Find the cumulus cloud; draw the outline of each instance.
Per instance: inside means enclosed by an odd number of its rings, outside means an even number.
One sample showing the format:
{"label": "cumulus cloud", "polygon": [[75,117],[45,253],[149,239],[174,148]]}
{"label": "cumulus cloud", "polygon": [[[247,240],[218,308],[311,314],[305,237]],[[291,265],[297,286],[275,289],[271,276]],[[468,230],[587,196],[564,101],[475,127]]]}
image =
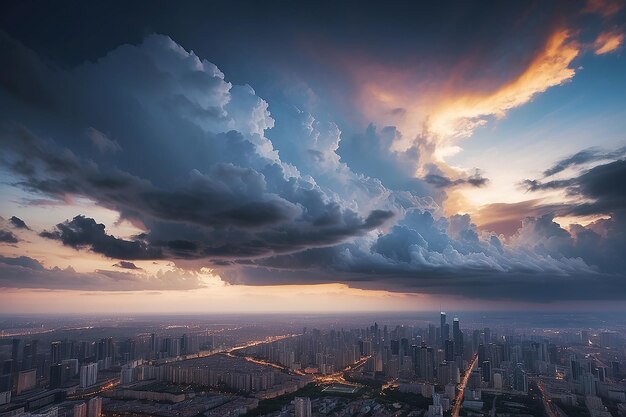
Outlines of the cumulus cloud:
{"label": "cumulus cloud", "polygon": [[14,257],[16,258],[0,256],[0,288],[20,288],[97,291],[130,291],[153,290],[187,290],[199,288],[204,286],[201,276],[194,272],[177,269],[160,271],[155,274],[122,272],[103,270],[98,270],[91,273],[80,273],[70,267],[66,268],[46,268],[34,259],[26,256]]}
{"label": "cumulus cloud", "polygon": [[135,270],[142,269],[138,267],[132,262],[126,261],[121,261],[117,263],[112,266],[117,267],[119,268]]}
{"label": "cumulus cloud", "polygon": [[6,243],[13,244],[18,242],[19,240],[16,235],[12,232],[7,230],[4,230],[0,229],[0,243]]}
{"label": "cumulus cloud", "polygon": [[47,89],[40,94],[50,103],[65,103],[49,112],[61,120],[70,114],[76,125],[85,124],[99,155],[103,149],[111,149],[111,136],[124,151],[95,156],[92,146],[61,124],[49,123],[45,129],[45,141],[39,131],[27,128],[38,125],[37,112],[28,110],[40,104],[25,93],[26,81],[8,74],[1,80],[3,85],[11,83],[13,93],[4,100],[25,102],[30,106],[14,106],[14,114],[7,114],[0,135],[6,165],[21,178],[17,185],[62,201],[69,196],[84,196],[102,206],[118,211],[123,218],[145,225],[148,230],[142,241],[126,241],[104,234],[102,226],[84,224],[88,219],[79,217],[59,225],[45,236],[77,248],[86,247],[103,255],[120,259],[143,259],[161,257],[161,250],[174,257],[201,258],[255,257],[335,244],[380,226],[394,214],[389,204],[372,205],[370,198],[365,208],[320,185],[309,175],[301,175],[297,168],[281,160],[265,132],[274,125],[266,103],[248,86],[232,86],[217,67],[187,51],[167,37],[152,34],[139,46],[123,45],[94,63],[87,63],[69,72],[47,67],[20,45],[4,36],[1,47],[5,55],[28,56],[19,63],[30,69]]}
{"label": "cumulus cloud", "polygon": [[529,191],[548,190],[565,190],[570,197],[574,197],[576,199],[561,206],[560,214],[567,214],[583,216],[597,214],[614,214],[622,211],[626,206],[626,187],[624,183],[626,176],[626,160],[620,159],[615,161],[599,165],[585,171],[576,177],[560,180],[543,181],[537,180],[526,180],[522,183]]}
{"label": "cumulus cloud", "polygon": [[[0,56],[11,58],[22,74],[0,69],[1,102],[7,110],[0,125],[1,161],[16,179],[13,185],[61,202],[79,195],[145,228],[144,233],[128,238],[116,237],[89,215],[80,215],[57,224],[40,235],[77,250],[88,250],[119,261],[114,266],[128,271],[97,271],[87,274],[68,269],[46,268],[24,259],[1,261],[3,285],[36,288],[107,289],[113,290],[198,288],[202,284],[196,272],[176,270],[153,275],[137,271],[133,260],[166,259],[213,267],[227,282],[251,284],[346,282],[353,286],[436,293],[451,293],[487,298],[541,299],[541,294],[563,286],[596,284],[604,290],[619,283],[619,272],[605,266],[614,254],[588,250],[597,239],[623,246],[618,235],[611,235],[609,222],[567,232],[553,221],[552,213],[536,211],[506,239],[477,227],[468,215],[443,216],[441,206],[447,187],[464,185],[483,186],[487,180],[478,172],[454,176],[432,168],[424,179],[415,177],[434,158],[434,144],[423,137],[402,148],[402,136],[396,127],[368,127],[364,132],[343,136],[336,125],[320,122],[307,112],[297,111],[281,119],[287,123],[280,126],[269,113],[269,105],[249,86],[232,85],[215,65],[189,52],[166,36],[150,35],[139,45],[122,45],[98,60],[67,71],[45,65],[31,52],[7,37],[0,38]],[[460,113],[460,117],[473,121],[487,115],[498,115],[531,99],[536,94],[573,77],[569,65],[579,52],[568,32],[556,32],[521,76],[494,94],[481,95],[474,113]],[[567,190],[593,200],[571,208],[571,213],[583,213],[584,204],[597,204],[592,210],[618,210],[622,188],[601,186],[608,177],[613,185],[622,174],[622,166],[598,166],[566,184],[538,181],[527,186]],[[562,160],[563,169],[583,162]],[[599,292],[590,291],[577,297],[600,297]],[[562,298],[577,296],[566,290]],[[616,214],[610,221],[622,222]]]}
{"label": "cumulus cloud", "polygon": [[15,216],[12,216],[9,220],[9,221],[15,228],[22,229],[30,230],[30,229],[26,223],[21,219]]}
{"label": "cumulus cloud", "polygon": [[40,236],[50,239],[58,240],[64,245],[77,249],[87,247],[94,251],[110,258],[121,259],[157,259],[163,257],[160,250],[151,248],[144,242],[139,240],[129,241],[116,238],[105,233],[105,224],[99,224],[93,219],[80,215],[73,218],[72,220],[57,224],[55,230],[42,232]]}

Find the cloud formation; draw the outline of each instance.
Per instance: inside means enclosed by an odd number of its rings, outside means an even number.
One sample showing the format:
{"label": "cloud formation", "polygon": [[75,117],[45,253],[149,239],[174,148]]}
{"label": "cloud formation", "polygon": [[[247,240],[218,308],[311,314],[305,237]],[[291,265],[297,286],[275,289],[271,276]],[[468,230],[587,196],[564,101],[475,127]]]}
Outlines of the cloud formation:
{"label": "cloud formation", "polygon": [[124,269],[138,270],[142,268],[137,267],[133,262],[125,261],[121,261],[117,263],[112,266]]}
{"label": "cloud formation", "polygon": [[[624,202],[624,160],[611,161],[570,179],[528,180],[528,190],[563,189],[581,201],[556,207],[529,202],[533,214],[512,227],[512,215],[505,219],[510,232],[506,238],[478,228],[467,214],[444,217],[442,207],[448,188],[465,185],[479,187],[487,182],[480,172],[454,174],[434,164],[436,147],[431,137],[420,136],[402,148],[403,137],[398,127],[369,125],[364,132],[343,135],[336,124],[320,122],[307,112],[296,110],[281,117],[285,124],[279,126],[269,112],[269,106],[249,85],[232,85],[217,67],[162,35],[149,35],[140,45],[122,45],[95,61],[67,70],[46,65],[31,51],[6,36],[0,36],[0,56],[10,58],[21,71],[0,70],[1,102],[7,110],[0,121],[1,162],[20,189],[60,202],[79,196],[110,210],[144,230],[132,238],[115,236],[87,213],[56,224],[39,235],[77,250],[87,250],[118,261],[114,266],[128,271],[98,270],[88,274],[69,269],[47,268],[32,258],[1,258],[0,276],[4,285],[25,288],[103,289],[114,290],[199,288],[202,284],[193,268],[210,267],[227,282],[252,285],[345,282],[356,287],[462,295],[481,298],[513,298],[544,301],[545,294],[567,287],[552,298],[571,299],[594,298],[623,296],[623,261],[616,255],[625,244],[621,234]],[[573,77],[572,63],[581,51],[571,32],[562,28],[554,30],[517,77],[478,92],[453,97],[428,120],[429,130],[440,136],[464,136],[489,117],[498,117],[540,93]],[[562,160],[546,171],[546,178],[581,165],[624,155],[590,150]],[[167,259],[193,267],[152,275],[139,271],[132,260]],[[608,214],[611,219],[567,230],[554,222],[554,215]],[[571,291],[570,287],[585,288],[584,294]]]}
{"label": "cloud formation", "polygon": [[[20,187],[61,201],[70,194],[86,197],[105,207],[118,211],[122,217],[144,225],[148,230],[142,241],[124,241],[105,234],[102,226],[82,216],[58,225],[55,230],[43,235],[76,248],[87,247],[106,256],[121,259],[148,259],[160,257],[163,250],[175,258],[203,258],[256,257],[274,253],[291,252],[310,247],[332,245],[376,228],[392,217],[392,211],[384,207],[363,210],[317,185],[312,177],[300,175],[296,167],[283,162],[264,133],[274,123],[267,110],[267,104],[248,86],[232,86],[214,65],[185,50],[165,36],[152,35],[139,46],[123,45],[95,63],[86,64],[66,73],[45,66],[20,45],[5,37],[2,44],[4,54],[22,57],[21,64],[30,70],[46,88],[37,94],[44,102],[63,103],[56,116],[60,121],[72,114],[76,124],[88,126],[89,142],[79,133],[83,128],[71,130],[52,124],[46,132],[56,132],[52,141],[45,141],[23,124],[35,125],[30,114],[17,110],[9,117],[23,122],[5,124],[0,137],[9,168],[22,177]],[[7,74],[2,81],[16,93],[6,98],[36,107],[40,103],[25,92],[33,84]],[[77,93],[68,100],[67,90]],[[104,135],[103,131],[109,132],[116,142]],[[124,152],[111,152],[120,147]]]}
{"label": "cloud formation", "polygon": [[96,223],[94,219],[80,215],[73,218],[72,220],[57,224],[55,230],[51,231],[45,231],[41,233],[42,237],[59,241],[64,245],[77,249],[88,247],[93,251],[101,254],[107,257],[117,259],[157,259],[162,258],[162,253],[157,249],[152,249],[144,242],[140,240],[129,241],[113,237],[105,233],[105,225]]}
{"label": "cloud formation", "polygon": [[612,151],[606,151],[596,148],[589,148],[578,152],[570,156],[559,161],[551,167],[544,171],[544,176],[547,177],[552,176],[561,172],[568,168],[574,167],[593,162],[605,160],[612,160],[626,156],[626,146]]}
{"label": "cloud formation", "polygon": [[19,240],[16,235],[12,232],[7,230],[1,230],[0,228],[0,243],[8,243],[10,244],[17,243]]}
{"label": "cloud formation", "polygon": [[160,271],[155,274],[122,272],[105,270],[97,270],[92,273],[83,273],[75,271],[72,267],[63,269],[55,267],[46,269],[40,262],[27,256],[9,257],[0,256],[0,288],[17,288],[40,289],[98,291],[135,291],[158,290],[189,290],[205,287],[201,276],[193,272],[176,269]]}
{"label": "cloud formation", "polygon": [[9,220],[9,221],[12,225],[14,227],[18,229],[23,229],[30,230],[30,229],[26,223],[21,219],[15,216],[12,216]]}

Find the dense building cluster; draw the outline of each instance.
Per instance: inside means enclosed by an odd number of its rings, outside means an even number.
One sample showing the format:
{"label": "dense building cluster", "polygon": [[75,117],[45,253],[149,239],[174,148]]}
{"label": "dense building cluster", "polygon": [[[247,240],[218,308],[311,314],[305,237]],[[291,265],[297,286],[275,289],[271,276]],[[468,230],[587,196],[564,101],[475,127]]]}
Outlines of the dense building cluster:
{"label": "dense building cluster", "polygon": [[[394,415],[394,409],[410,411],[412,407],[421,407],[424,417],[458,417],[459,410],[481,417],[490,406],[514,417],[517,406],[520,416],[539,404],[553,417],[583,408],[593,417],[613,417],[626,412],[626,385],[624,381],[624,340],[619,330],[580,328],[571,331],[533,328],[517,329],[510,325],[478,326],[475,320],[466,328],[456,316],[450,325],[446,313],[441,312],[436,322],[403,320],[401,324],[351,326],[350,322],[303,327],[278,325],[271,331],[256,325],[223,327],[215,331],[173,332],[166,325],[157,333],[136,328],[137,335],[116,336],[110,330],[105,337],[76,339],[53,336],[0,338],[0,416],[96,417],[101,415],[148,414],[164,417],[204,415],[208,417],[240,415],[260,406],[265,401],[290,398],[279,411],[265,413],[271,417],[328,415],[341,416],[362,413],[380,416]],[[392,408],[375,398],[382,393],[395,396],[398,400]],[[306,396],[312,382],[320,389],[316,398]],[[359,397],[364,387],[379,387],[364,398]],[[523,398],[532,399],[518,407]],[[501,404],[497,398],[510,398]]]}

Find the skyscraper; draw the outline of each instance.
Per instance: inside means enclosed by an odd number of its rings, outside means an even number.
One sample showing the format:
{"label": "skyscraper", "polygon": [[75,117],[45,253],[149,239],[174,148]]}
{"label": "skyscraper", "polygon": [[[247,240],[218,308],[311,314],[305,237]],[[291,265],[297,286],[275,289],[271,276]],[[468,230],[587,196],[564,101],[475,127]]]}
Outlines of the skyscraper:
{"label": "skyscraper", "polygon": [[296,397],[294,401],[295,409],[295,417],[311,417],[312,415],[311,401],[309,397]]}
{"label": "skyscraper", "polygon": [[462,334],[460,330],[460,323],[458,318],[453,318],[453,336],[455,352],[455,356],[462,356],[464,352],[463,345],[463,339]]}
{"label": "skyscraper", "polygon": [[95,384],[97,380],[98,368],[98,363],[94,363],[90,364],[81,366],[80,371],[80,387],[83,388],[89,387]]}
{"label": "skyscraper", "polygon": [[447,325],[446,324],[446,313],[441,311],[440,316],[440,347],[443,348],[444,346],[445,340],[447,340],[448,339],[446,329]]}
{"label": "skyscraper", "polygon": [[87,417],[100,417],[102,412],[102,398],[100,397],[94,397],[89,400],[87,404]]}

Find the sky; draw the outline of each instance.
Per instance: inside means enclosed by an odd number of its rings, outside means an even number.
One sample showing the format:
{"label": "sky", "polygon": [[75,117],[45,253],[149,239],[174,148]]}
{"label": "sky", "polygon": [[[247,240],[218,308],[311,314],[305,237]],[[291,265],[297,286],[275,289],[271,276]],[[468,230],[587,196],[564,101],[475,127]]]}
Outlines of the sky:
{"label": "sky", "polygon": [[388,311],[446,310],[626,310],[626,59],[624,55],[626,4],[620,0],[560,1],[471,1],[422,4],[415,2],[252,2],[62,2],[7,1],[0,6],[0,307],[0,313]]}

